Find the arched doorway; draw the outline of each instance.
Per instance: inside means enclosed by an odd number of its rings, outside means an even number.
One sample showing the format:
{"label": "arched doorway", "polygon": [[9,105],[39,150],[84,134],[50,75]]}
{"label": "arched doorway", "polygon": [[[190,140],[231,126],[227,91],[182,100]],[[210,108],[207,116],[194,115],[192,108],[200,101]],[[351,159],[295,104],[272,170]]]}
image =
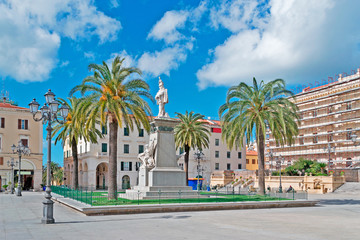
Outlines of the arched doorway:
{"label": "arched doorway", "polygon": [[86,162],[84,163],[83,176],[83,187],[87,188],[88,186],[88,166]]}
{"label": "arched doorway", "polygon": [[124,175],[122,178],[122,189],[129,189],[130,187],[130,177],[128,175]]}
{"label": "arched doorway", "polygon": [[96,189],[107,189],[108,185],[107,183],[108,177],[108,167],[107,163],[101,163],[97,166],[96,171]]}
{"label": "arched doorway", "polygon": [[79,173],[78,180],[79,187],[84,187],[82,186],[83,184],[83,180],[82,182],[83,178],[83,172],[82,163],[80,163],[79,166],[79,171],[78,175]]}

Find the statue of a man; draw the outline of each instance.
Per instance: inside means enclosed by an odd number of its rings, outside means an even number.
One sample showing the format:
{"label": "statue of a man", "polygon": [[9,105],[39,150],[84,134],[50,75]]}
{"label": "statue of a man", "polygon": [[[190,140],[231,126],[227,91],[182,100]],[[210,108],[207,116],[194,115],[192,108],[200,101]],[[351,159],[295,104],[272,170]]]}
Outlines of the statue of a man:
{"label": "statue of a man", "polygon": [[142,163],[144,165],[147,167],[154,167],[155,165],[155,160],[154,158],[156,146],[156,140],[154,139],[152,139],[149,144],[150,145],[146,144],[145,147],[144,152],[139,154],[138,157],[138,158]]}
{"label": "statue of a man", "polygon": [[168,96],[167,89],[164,88],[164,85],[162,81],[159,76],[159,90],[156,95],[155,98],[159,106],[159,110],[158,117],[169,117],[168,113],[165,112],[165,104],[168,103]]}

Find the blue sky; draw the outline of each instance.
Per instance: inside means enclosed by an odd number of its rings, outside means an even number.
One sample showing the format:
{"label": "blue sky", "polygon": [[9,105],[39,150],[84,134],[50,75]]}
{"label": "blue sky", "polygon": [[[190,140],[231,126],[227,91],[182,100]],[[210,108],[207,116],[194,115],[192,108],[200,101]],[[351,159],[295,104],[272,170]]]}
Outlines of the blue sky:
{"label": "blue sky", "polygon": [[[302,85],[316,84],[327,78],[343,72],[349,73],[360,66],[360,31],[358,27],[360,17],[356,10],[360,8],[360,1],[336,1],[332,0],[304,1],[279,0],[269,1],[250,1],[246,0],[230,1],[193,1],[189,0],[177,1],[144,0],[132,1],[117,0],[105,1],[79,0],[0,0],[0,75],[3,81],[2,88],[10,93],[10,98],[25,107],[35,96],[39,103],[45,102],[43,95],[49,87],[59,97],[66,97],[71,88],[80,83],[83,78],[90,74],[87,69],[89,63],[109,62],[117,53],[126,58],[126,65],[139,67],[143,72],[143,78],[151,85],[151,92],[154,96],[158,89],[158,75],[162,78],[169,93],[169,104],[165,107],[170,116],[175,116],[175,112],[195,111],[216,119],[219,105],[224,103],[227,88],[240,82],[250,83],[252,77],[266,81],[281,77],[286,80],[290,89]],[[62,164],[62,151],[59,145],[53,148],[53,160]],[[152,105],[153,113],[157,114],[157,105]]]}

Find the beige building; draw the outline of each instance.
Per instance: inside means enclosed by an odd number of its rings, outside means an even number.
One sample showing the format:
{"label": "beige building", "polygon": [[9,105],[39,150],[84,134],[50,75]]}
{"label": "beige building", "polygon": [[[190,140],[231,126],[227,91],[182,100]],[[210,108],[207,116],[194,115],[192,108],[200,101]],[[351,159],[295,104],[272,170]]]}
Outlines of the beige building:
{"label": "beige building", "polygon": [[275,156],[272,160],[267,158],[266,167],[274,170],[276,165],[275,160],[280,157],[281,162],[283,168],[289,165],[294,161],[301,157],[326,163],[333,167],[350,167],[359,162],[360,158],[360,146],[355,146],[351,139],[351,135],[355,134],[360,138],[360,68],[355,74],[347,76],[340,74],[338,78],[335,82],[315,88],[306,88],[300,93],[296,95],[296,103],[299,108],[299,114],[301,119],[301,123],[299,127],[299,134],[293,146],[278,146],[275,142],[270,133],[268,133],[266,143],[268,151],[272,150]]}
{"label": "beige building", "polygon": [[[1,186],[8,183],[9,181],[12,182],[11,177],[11,167],[7,166],[12,157],[16,161],[18,161],[18,155],[12,153],[11,147],[13,144],[18,145],[19,140],[24,145],[28,146],[32,154],[22,156],[21,167],[21,172],[23,188],[24,190],[28,190],[32,189],[39,190],[41,186],[40,185],[42,181],[42,140],[43,130],[41,122],[35,122],[33,119],[29,109],[16,106],[4,100],[0,105],[0,170]],[[18,175],[18,167],[15,167],[14,175],[15,177],[15,183],[17,183]]]}
{"label": "beige building", "polygon": [[[108,187],[108,159],[109,155],[108,140],[108,136],[103,128],[105,135],[104,139],[99,139],[97,144],[86,143],[81,139],[78,145],[79,163],[79,185],[84,188],[93,189],[103,189]],[[143,152],[145,147],[149,140],[149,135],[143,129],[139,132],[136,128],[132,133],[126,128],[119,128],[118,133],[118,159],[117,180],[119,189],[127,189],[138,184],[138,171],[140,166],[140,162],[137,158],[138,154]],[[235,170],[245,168],[245,149],[230,151],[221,140],[221,128],[218,121],[206,120],[211,132],[209,148],[203,150],[204,156],[200,163],[200,173],[205,179],[205,183],[210,182],[210,176],[213,171],[218,170]],[[73,162],[71,148],[67,142],[64,146],[64,161],[65,185],[73,186]],[[194,152],[191,150],[189,162],[189,178],[193,178],[197,176],[197,161],[194,156]],[[183,157],[178,160],[179,167],[183,167],[184,162]],[[178,149],[179,155],[182,149]]]}

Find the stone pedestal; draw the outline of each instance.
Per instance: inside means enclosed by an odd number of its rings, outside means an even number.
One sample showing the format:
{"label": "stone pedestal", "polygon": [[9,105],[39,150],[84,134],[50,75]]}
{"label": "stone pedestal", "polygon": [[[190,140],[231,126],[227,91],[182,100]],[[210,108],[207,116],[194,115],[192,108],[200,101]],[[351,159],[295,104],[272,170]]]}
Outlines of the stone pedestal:
{"label": "stone pedestal", "polygon": [[139,185],[130,190],[127,190],[125,194],[121,194],[121,197],[132,199],[147,199],[163,197],[168,198],[178,198],[181,194],[181,197],[197,197],[197,192],[192,191],[191,187],[186,186],[186,175],[184,171],[179,168],[177,164],[175,144],[174,133],[174,128],[178,123],[178,121],[168,118],[156,118],[151,124],[151,130],[150,141],[156,141],[156,147],[154,155],[155,162],[155,166],[151,169],[143,165],[140,167],[139,176]]}

